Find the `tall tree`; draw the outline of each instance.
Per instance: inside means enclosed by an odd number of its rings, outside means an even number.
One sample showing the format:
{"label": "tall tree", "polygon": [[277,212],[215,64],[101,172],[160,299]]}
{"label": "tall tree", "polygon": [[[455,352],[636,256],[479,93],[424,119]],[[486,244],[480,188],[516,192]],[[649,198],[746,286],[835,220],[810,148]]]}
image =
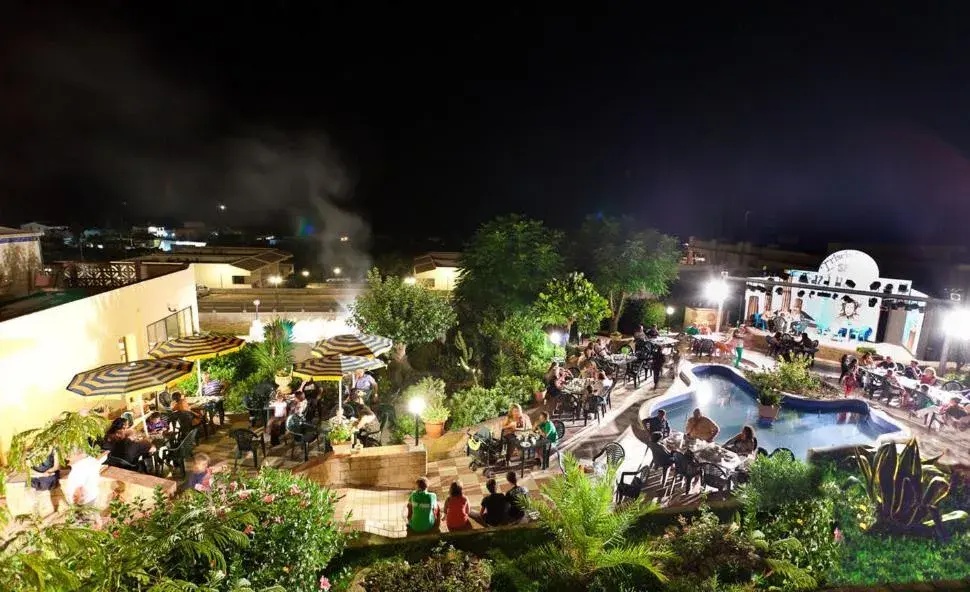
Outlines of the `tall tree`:
{"label": "tall tree", "polygon": [[628,298],[661,297],[668,293],[669,286],[677,277],[680,258],[679,241],[654,229],[638,230],[629,219],[591,217],[586,220],[581,231],[582,243],[588,247],[584,251],[589,254],[585,262],[588,267],[589,274],[608,302],[612,313],[609,329],[614,333]]}
{"label": "tall tree", "polygon": [[406,348],[410,345],[430,342],[445,334],[456,322],[456,314],[447,298],[420,285],[410,284],[395,276],[382,277],[379,271],[375,268],[368,273],[368,290],[359,296],[352,307],[351,323],[361,331],[386,337],[394,341],[393,357],[397,362],[406,363]]}
{"label": "tall tree", "polygon": [[487,316],[503,318],[514,312],[528,308],[548,281],[563,270],[563,258],[560,252],[562,233],[547,228],[542,222],[516,215],[497,218],[481,226],[472,237],[461,256],[461,272],[456,289],[456,297],[464,313],[469,313],[476,322]]}
{"label": "tall tree", "polygon": [[608,301],[598,293],[595,286],[580,272],[574,272],[564,278],[552,280],[539,295],[534,305],[536,313],[541,322],[551,325],[564,326],[568,337],[575,322],[579,332],[588,334],[597,331],[602,320],[611,316],[611,311]]}

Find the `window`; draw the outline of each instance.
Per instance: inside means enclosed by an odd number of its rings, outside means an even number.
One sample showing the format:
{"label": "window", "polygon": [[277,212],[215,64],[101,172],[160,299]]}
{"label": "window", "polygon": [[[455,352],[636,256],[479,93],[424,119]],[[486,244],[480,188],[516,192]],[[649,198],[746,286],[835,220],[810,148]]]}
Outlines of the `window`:
{"label": "window", "polygon": [[247,284],[248,277],[246,276],[238,276],[234,275],[233,277],[232,275],[232,284],[235,285],[243,285]]}
{"label": "window", "polygon": [[149,349],[153,348],[166,340],[194,334],[194,327],[192,321],[192,307],[187,307],[160,320],[147,326],[147,332]]}
{"label": "window", "polygon": [[434,278],[417,278],[417,284],[429,289],[435,289],[435,282]]}
{"label": "window", "polygon": [[123,337],[118,340],[118,345],[121,363],[125,363],[129,362],[127,350],[126,341],[124,337]]}

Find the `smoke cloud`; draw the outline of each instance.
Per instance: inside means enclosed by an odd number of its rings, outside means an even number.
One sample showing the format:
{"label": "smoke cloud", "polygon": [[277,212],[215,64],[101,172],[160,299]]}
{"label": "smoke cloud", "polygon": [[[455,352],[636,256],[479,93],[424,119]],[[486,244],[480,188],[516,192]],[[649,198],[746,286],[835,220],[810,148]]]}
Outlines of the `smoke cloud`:
{"label": "smoke cloud", "polygon": [[[43,216],[53,222],[69,224],[75,221],[58,219],[65,212],[102,212],[106,214],[83,222],[150,220],[157,217],[214,222],[218,216],[228,225],[243,226],[292,224],[295,229],[312,227],[319,236],[322,261],[348,260],[345,265],[367,267],[368,222],[352,211],[354,180],[324,132],[288,132],[267,124],[246,121],[218,96],[165,71],[138,37],[125,32],[96,31],[71,23],[14,41],[16,59],[1,65],[0,78],[10,82],[0,102],[0,162],[0,189],[8,200],[15,195],[21,198],[19,206],[2,208],[25,217]],[[353,237],[352,244],[338,242],[341,234]],[[218,214],[218,203],[227,205],[224,213]]]}

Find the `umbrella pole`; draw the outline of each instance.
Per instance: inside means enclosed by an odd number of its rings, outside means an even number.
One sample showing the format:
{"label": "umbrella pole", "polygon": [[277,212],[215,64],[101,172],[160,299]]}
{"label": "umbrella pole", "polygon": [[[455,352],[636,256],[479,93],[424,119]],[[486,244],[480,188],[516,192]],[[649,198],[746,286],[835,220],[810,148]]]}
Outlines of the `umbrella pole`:
{"label": "umbrella pole", "polygon": [[202,387],[201,366],[200,361],[196,360],[195,363],[197,374],[197,396],[201,397],[203,391]]}
{"label": "umbrella pole", "polygon": [[343,416],[342,405],[342,376],[338,383],[338,406],[337,415],[341,417]]}

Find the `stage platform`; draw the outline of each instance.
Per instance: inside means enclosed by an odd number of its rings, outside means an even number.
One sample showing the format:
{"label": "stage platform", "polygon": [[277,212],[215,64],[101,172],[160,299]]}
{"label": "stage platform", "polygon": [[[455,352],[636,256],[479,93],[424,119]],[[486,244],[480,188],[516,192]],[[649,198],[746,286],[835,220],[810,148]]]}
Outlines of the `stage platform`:
{"label": "stage platform", "polygon": [[[836,341],[827,336],[819,336],[813,329],[809,329],[808,333],[811,338],[819,340],[819,350],[815,357],[835,362],[839,362],[844,354],[848,353],[858,356],[856,349],[861,346],[874,348],[877,354],[883,357],[888,356],[897,362],[908,364],[914,357],[906,348],[900,345],[886,343],[864,342],[855,340],[851,341]],[[746,328],[750,336],[745,340],[745,347],[752,347],[758,351],[767,351],[767,343],[765,339],[769,332],[749,327]]]}

